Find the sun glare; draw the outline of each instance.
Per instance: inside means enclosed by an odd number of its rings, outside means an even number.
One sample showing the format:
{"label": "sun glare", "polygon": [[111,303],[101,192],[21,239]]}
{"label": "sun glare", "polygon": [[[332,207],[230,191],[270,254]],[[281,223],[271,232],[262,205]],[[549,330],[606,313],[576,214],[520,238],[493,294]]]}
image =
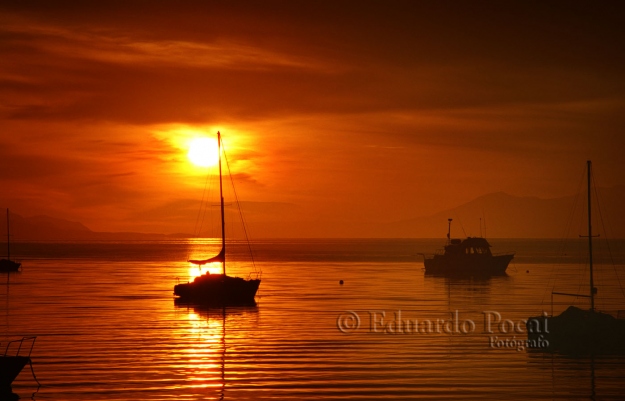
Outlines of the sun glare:
{"label": "sun glare", "polygon": [[221,263],[209,263],[208,265],[200,267],[196,265],[190,263],[189,270],[189,276],[193,279],[200,276],[204,274],[208,271],[211,274],[221,274]]}
{"label": "sun glare", "polygon": [[201,167],[206,167],[215,165],[218,161],[218,147],[216,138],[199,137],[189,141],[189,150],[187,155],[189,160],[195,165]]}

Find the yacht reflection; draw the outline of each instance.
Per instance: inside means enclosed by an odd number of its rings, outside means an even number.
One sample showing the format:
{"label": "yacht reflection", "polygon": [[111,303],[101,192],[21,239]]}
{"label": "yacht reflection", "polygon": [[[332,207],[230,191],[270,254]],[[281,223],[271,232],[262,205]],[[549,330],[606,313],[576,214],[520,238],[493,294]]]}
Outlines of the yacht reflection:
{"label": "yacht reflection", "polygon": [[425,282],[434,287],[445,288],[449,292],[452,287],[457,290],[464,292],[488,295],[490,292],[491,285],[508,281],[512,278],[506,274],[494,276],[467,276],[431,275],[429,274],[424,276]]}
{"label": "yacht reflection", "polygon": [[445,278],[449,279],[453,281],[465,281],[470,280],[487,282],[493,280],[509,278],[510,276],[505,272],[498,274],[481,274],[473,272],[465,273],[460,272],[456,273],[430,273],[426,272],[424,277],[439,278]]}
{"label": "yacht reflection", "polygon": [[210,311],[210,312],[226,310],[229,312],[235,312],[235,310],[247,310],[254,309],[258,306],[255,300],[249,302],[241,303],[231,306],[229,306],[218,304],[205,303],[189,301],[185,299],[178,298],[174,298],[174,303],[176,307],[183,308],[192,308],[198,311]]}
{"label": "yacht reflection", "polygon": [[[226,368],[228,364],[228,346],[239,348],[248,336],[246,331],[258,325],[258,309],[255,305],[243,306],[217,307],[200,304],[185,303],[175,299],[175,305],[177,309],[186,311],[189,325],[184,337],[191,339],[187,353],[192,357],[189,372],[189,379],[193,387],[203,387],[215,389],[219,400],[224,400],[229,373],[237,375],[237,372],[228,372]],[[241,356],[236,353],[230,359],[235,359]]]}
{"label": "yacht reflection", "polygon": [[194,314],[210,321],[217,320],[227,321],[227,326],[237,326],[242,322],[238,322],[239,318],[249,321],[249,318],[256,316],[259,310],[255,302],[253,304],[233,306],[213,306],[211,305],[183,302],[179,299],[174,299],[174,304],[178,310],[185,309],[190,315]]}
{"label": "yacht reflection", "polygon": [[453,311],[459,308],[466,310],[484,311],[485,305],[489,305],[493,302],[492,288],[503,285],[512,279],[509,275],[505,275],[482,277],[443,276],[425,275],[424,282],[427,287],[433,288],[435,293],[439,295],[441,301],[445,300],[449,311]]}

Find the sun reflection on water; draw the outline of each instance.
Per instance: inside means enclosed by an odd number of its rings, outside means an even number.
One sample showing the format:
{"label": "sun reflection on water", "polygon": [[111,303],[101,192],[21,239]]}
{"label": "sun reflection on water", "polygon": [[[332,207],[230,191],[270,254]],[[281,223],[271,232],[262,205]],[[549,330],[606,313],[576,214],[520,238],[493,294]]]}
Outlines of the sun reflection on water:
{"label": "sun reflection on water", "polygon": [[187,387],[196,389],[201,388],[218,392],[219,399],[223,399],[226,391],[228,377],[239,377],[241,373],[232,368],[238,366],[237,360],[241,357],[240,353],[241,345],[246,342],[246,330],[257,325],[257,307],[213,308],[195,305],[176,305],[179,310],[186,308],[186,319],[187,323],[178,335],[185,343],[182,353],[187,356],[185,365]]}

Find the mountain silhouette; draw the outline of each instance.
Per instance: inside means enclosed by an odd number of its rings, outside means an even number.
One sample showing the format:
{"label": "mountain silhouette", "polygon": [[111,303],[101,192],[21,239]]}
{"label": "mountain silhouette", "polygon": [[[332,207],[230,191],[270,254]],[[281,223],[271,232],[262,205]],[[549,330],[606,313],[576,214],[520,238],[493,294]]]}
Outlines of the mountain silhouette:
{"label": "mountain silhouette", "polygon": [[[489,238],[562,238],[585,234],[585,223],[579,224],[584,221],[586,193],[564,197],[548,199],[511,195],[501,191],[481,196],[460,206],[430,215],[386,223],[366,222],[325,231],[327,237],[390,238],[445,238],[447,231],[447,219],[452,218],[452,236],[458,238],[469,236],[483,236]],[[80,223],[47,216],[24,217],[10,212],[12,242],[26,241],[75,240],[141,240],[192,237],[182,233],[168,235],[131,232],[96,232]],[[625,213],[620,212],[625,201],[625,185],[608,188],[596,188],[597,200],[593,200],[593,206],[599,206],[593,213],[596,221],[593,225],[593,231],[607,238],[625,238]],[[278,229],[274,236],[292,237],[295,232]],[[307,231],[304,222],[298,228],[298,233],[316,232],[312,229]],[[0,227],[6,227],[6,215],[0,212]],[[268,222],[248,221],[252,226],[262,224],[266,226]],[[279,228],[280,213],[274,217]],[[5,242],[5,236],[0,236],[0,241]],[[288,226],[298,226],[289,221]]]}
{"label": "mountain silhouette", "polygon": [[[11,242],[28,241],[52,241],[75,240],[125,240],[156,239],[167,238],[163,235],[159,234],[151,234],[128,232],[97,232],[93,231],[81,223],[43,215],[39,215],[30,217],[25,217],[9,211]],[[0,227],[6,227],[6,213],[0,213]],[[2,242],[6,242],[6,234],[0,237]]]}
{"label": "mountain silhouette", "polygon": [[[498,192],[482,196],[460,206],[431,215],[390,223],[383,229],[387,233],[393,233],[399,237],[445,237],[447,233],[447,219],[452,217],[452,237],[478,236],[501,238],[561,238],[585,233],[585,226],[578,223],[583,221],[585,214],[587,193],[564,197],[548,199],[515,196],[502,192]],[[608,188],[597,188],[596,193],[599,200],[592,203],[599,208],[593,214],[598,222],[593,223],[595,230],[610,238],[625,238],[625,215],[621,211],[625,198],[625,185]]]}

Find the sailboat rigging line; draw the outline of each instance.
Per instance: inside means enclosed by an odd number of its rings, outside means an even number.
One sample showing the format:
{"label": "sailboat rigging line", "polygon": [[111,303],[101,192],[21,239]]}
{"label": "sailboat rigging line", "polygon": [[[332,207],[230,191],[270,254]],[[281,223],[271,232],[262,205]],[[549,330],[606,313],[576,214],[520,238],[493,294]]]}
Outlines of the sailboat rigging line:
{"label": "sailboat rigging line", "polygon": [[566,224],[564,232],[559,243],[559,248],[558,253],[560,256],[560,261],[556,261],[554,269],[553,268],[547,282],[552,284],[546,286],[541,301],[541,305],[544,305],[548,293],[550,297],[555,288],[555,283],[558,281],[557,278],[559,268],[564,264],[564,257],[567,243],[570,242],[572,227],[574,220],[575,213],[579,203],[586,174],[585,167],[581,173],[574,200]]}
{"label": "sailboat rigging line", "polygon": [[[480,218],[480,237],[484,237],[485,238],[487,237],[486,230],[486,226],[485,211],[483,205],[481,205],[482,213],[482,218]],[[482,233],[482,225],[483,227],[483,236]]]}
{"label": "sailboat rigging line", "polygon": [[621,281],[620,277],[616,268],[616,264],[613,257],[610,246],[610,241],[607,234],[608,233],[612,234],[613,232],[611,227],[606,228],[606,224],[604,218],[603,218],[601,198],[599,196],[598,187],[593,170],[592,178],[595,183],[594,190],[597,207],[597,211],[599,216],[599,220],[605,236],[605,242],[607,249],[610,261],[614,270],[620,290],[625,298],[625,290]]}
{"label": "sailboat rigging line", "polygon": [[[209,184],[208,191],[205,198],[204,203],[204,208],[202,217],[198,231],[198,236],[202,235],[201,231],[205,223],[208,215],[208,227],[214,227],[215,221],[215,214],[209,212],[210,208],[216,205],[212,205],[209,198],[215,190],[214,188],[217,184],[217,175],[213,170]],[[207,233],[210,235],[217,235],[213,232]]]}
{"label": "sailboat rigging line", "polygon": [[211,174],[210,169],[206,175],[204,186],[200,203],[200,208],[198,209],[198,213],[196,217],[196,220],[193,232],[194,237],[197,237],[203,223],[205,213],[205,209],[208,209],[205,205],[205,200],[207,197],[207,193],[210,192],[210,184],[213,182],[210,180]]}
{"label": "sailboat rigging line", "polygon": [[29,359],[29,362],[31,370],[33,377],[37,383],[39,387],[41,387],[41,383],[38,380],[35,374],[34,369],[32,364],[32,360]]}
{"label": "sailboat rigging line", "polygon": [[[204,223],[205,218],[209,206],[207,201],[208,195],[211,191],[212,184],[213,180],[211,180],[212,175],[210,169],[208,169],[205,180],[200,205],[196,219],[192,235],[193,235],[193,238],[199,238],[201,233],[201,229]],[[191,257],[189,252],[187,255],[187,260]],[[190,247],[188,251],[190,252]]]}
{"label": "sailboat rigging line", "polygon": [[[228,171],[233,192],[241,220],[243,230],[253,266],[255,271],[257,271],[253,254],[248,234],[247,225],[244,218],[241,208],[240,202],[236,190],[230,168],[229,163],[225,149],[222,146],[222,150]],[[258,273],[262,275],[262,271]]]}
{"label": "sailboat rigging line", "polygon": [[456,218],[458,221],[460,225],[464,235],[464,237],[467,237],[466,231],[465,231],[460,218],[459,214],[456,211]]}

